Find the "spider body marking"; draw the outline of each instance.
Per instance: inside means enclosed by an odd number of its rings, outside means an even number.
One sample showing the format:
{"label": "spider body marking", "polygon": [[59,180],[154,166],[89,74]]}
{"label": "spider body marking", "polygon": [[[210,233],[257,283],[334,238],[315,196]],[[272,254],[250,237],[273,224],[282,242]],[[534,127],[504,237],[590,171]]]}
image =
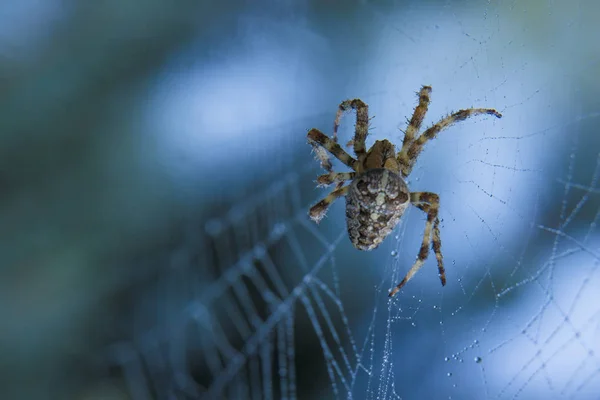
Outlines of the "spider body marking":
{"label": "spider body marking", "polygon": [[410,203],[410,194],[406,184],[399,174],[385,168],[374,168],[367,170],[352,181],[349,191],[346,197],[346,218],[348,234],[353,245],[360,250],[371,250],[377,248],[382,241],[391,233]]}
{"label": "spider body marking", "polygon": [[[396,152],[393,144],[387,140],[378,140],[367,152],[365,144],[368,133],[368,106],[360,99],[345,100],[339,106],[334,124],[333,138],[330,138],[317,129],[311,129],[307,136],[321,165],[328,172],[317,178],[317,184],[322,187],[336,183],[336,188],[326,197],[310,208],[309,216],[317,223],[323,218],[329,206],[339,197],[346,196],[346,218],[348,234],[353,246],[360,250],[374,250],[391,233],[410,204],[414,205],[427,215],[422,243],[415,262],[401,282],[389,292],[390,297],[397,293],[414,275],[423,265],[429,254],[430,243],[437,260],[439,276],[443,287],[446,282],[441,245],[438,214],[439,208],[439,196],[431,192],[410,192],[405,182],[425,144],[443,130],[472,116],[486,114],[501,118],[501,114],[494,109],[478,108],[463,109],[446,116],[419,135],[419,132],[430,101],[431,86],[423,86],[418,94],[419,101],[409,122],[400,151]],[[356,110],[356,126],[354,139],[347,144],[353,146],[356,159],[351,156],[338,144],[337,132],[343,113],[351,109]],[[353,170],[352,172],[334,172],[327,151]],[[346,181],[351,181],[349,185],[343,186]]]}

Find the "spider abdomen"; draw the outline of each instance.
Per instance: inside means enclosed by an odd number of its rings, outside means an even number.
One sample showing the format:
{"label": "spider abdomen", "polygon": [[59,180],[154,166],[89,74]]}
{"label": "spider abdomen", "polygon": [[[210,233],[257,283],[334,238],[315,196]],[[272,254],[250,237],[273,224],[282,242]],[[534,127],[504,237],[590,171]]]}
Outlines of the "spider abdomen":
{"label": "spider abdomen", "polygon": [[353,245],[359,250],[371,250],[376,248],[391,232],[399,221],[402,215],[410,203],[408,187],[400,175],[390,170],[382,168],[368,170],[354,179],[346,197],[346,220],[349,237]]}

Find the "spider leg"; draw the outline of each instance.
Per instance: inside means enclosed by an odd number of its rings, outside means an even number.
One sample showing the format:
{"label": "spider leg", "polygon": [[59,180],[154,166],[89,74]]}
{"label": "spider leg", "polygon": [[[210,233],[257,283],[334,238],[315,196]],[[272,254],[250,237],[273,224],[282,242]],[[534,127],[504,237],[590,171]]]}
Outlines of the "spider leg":
{"label": "spider leg", "polygon": [[368,132],[368,125],[369,121],[368,114],[368,105],[359,99],[355,99],[351,100],[344,100],[339,106],[334,123],[334,129],[333,134],[334,140],[337,140],[337,133],[342,115],[347,111],[351,109],[356,110],[356,118],[355,135],[353,141],[354,150],[359,162],[362,162],[366,156],[366,148],[365,143]]}
{"label": "spider leg", "polygon": [[310,218],[317,223],[324,217],[329,206],[338,198],[346,195],[350,187],[349,185],[344,187],[339,187],[334,190],[328,195],[310,208],[309,213]]}
{"label": "spider leg", "polygon": [[317,179],[318,186],[327,186],[335,182],[343,183],[345,181],[351,180],[355,178],[357,172],[335,172],[331,171],[327,174],[320,175]]}
{"label": "spider leg", "polygon": [[325,149],[317,144],[317,143],[311,141],[310,143],[313,148],[314,151],[317,159],[320,163],[321,167],[325,170],[331,173],[333,171],[333,167],[330,158],[327,153]]}
{"label": "spider leg", "polygon": [[478,108],[471,108],[457,111],[443,118],[426,130],[416,139],[410,145],[407,151],[407,160],[398,160],[402,163],[401,170],[404,177],[409,175],[417,158],[426,142],[436,137],[438,133],[448,128],[457,122],[463,121],[470,117],[484,114],[493,115],[498,118],[503,117],[500,113],[494,109]]}
{"label": "spider leg", "polygon": [[[310,141],[314,151],[317,158],[320,162],[322,168],[329,172],[333,172],[332,168],[332,164],[330,158],[327,153],[325,149],[314,142]],[[332,140],[337,144],[337,136],[334,136]]]}
{"label": "spider leg", "polygon": [[446,283],[445,270],[443,264],[443,259],[441,251],[441,241],[440,237],[438,213],[439,209],[439,195],[429,192],[413,192],[411,195],[411,203],[423,211],[427,213],[427,218],[422,242],[417,259],[402,281],[389,293],[390,297],[394,296],[414,275],[424,264],[429,254],[429,245],[432,240],[432,247],[437,259],[438,267],[438,272],[443,287]]}
{"label": "spider leg", "polygon": [[432,90],[430,86],[423,86],[418,94],[419,102],[415,109],[406,129],[401,150],[398,152],[397,159],[400,164],[407,164],[409,160],[407,155],[409,146],[411,145],[419,131],[428,108],[430,101],[430,94]]}
{"label": "spider leg", "polygon": [[[445,286],[446,282],[445,270],[443,262],[443,257],[441,251],[441,240],[439,226],[440,221],[437,215],[433,223],[432,244],[432,249],[436,257],[438,266],[438,273],[442,286]],[[416,204],[417,207],[426,213],[429,214],[431,210],[431,206],[427,204]],[[436,214],[439,211],[435,211]]]}
{"label": "spider leg", "polygon": [[[315,146],[320,145],[343,163],[354,170],[356,170],[357,161],[353,158],[336,142],[318,130],[314,128],[308,132],[307,136],[311,145]],[[331,172],[331,164],[326,154],[320,150],[316,150],[317,156],[321,161],[323,168],[330,172]],[[324,158],[327,161],[324,163]],[[325,158],[322,157],[324,153]]]}

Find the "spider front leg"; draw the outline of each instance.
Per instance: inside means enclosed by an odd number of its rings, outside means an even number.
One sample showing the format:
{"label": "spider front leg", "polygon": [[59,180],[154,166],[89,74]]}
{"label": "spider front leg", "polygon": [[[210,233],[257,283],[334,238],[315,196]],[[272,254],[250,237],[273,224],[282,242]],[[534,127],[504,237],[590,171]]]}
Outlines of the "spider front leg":
{"label": "spider front leg", "polygon": [[[330,173],[333,173],[331,160],[325,149],[315,142],[309,139],[309,142],[312,146],[318,160],[320,161],[321,167]],[[335,143],[337,143],[337,136],[334,136],[332,140]]]}
{"label": "spider front leg", "polygon": [[429,192],[414,192],[410,194],[411,203],[426,213],[427,217],[422,243],[416,261],[403,279],[389,294],[390,297],[394,296],[414,275],[424,264],[429,254],[429,247],[431,241],[432,243],[432,248],[436,256],[438,267],[438,271],[442,286],[446,284],[445,270],[443,264],[443,257],[441,251],[441,243],[438,214],[439,208],[439,195]]}
{"label": "spider front leg", "polygon": [[471,108],[469,109],[460,110],[445,117],[426,130],[416,139],[412,143],[406,152],[407,158],[398,161],[402,163],[401,170],[404,177],[409,175],[424,145],[430,140],[436,137],[438,133],[448,128],[457,122],[463,121],[470,117],[484,114],[493,115],[499,119],[503,115],[494,109],[478,108]]}
{"label": "spider front leg", "polygon": [[315,153],[317,159],[320,163],[321,167],[325,170],[331,173],[333,172],[333,167],[329,156],[326,150],[315,142],[309,141]]}
{"label": "spider front leg", "polygon": [[346,187],[337,188],[333,191],[327,196],[323,199],[310,208],[309,213],[310,218],[317,223],[324,217],[329,206],[338,198],[344,196],[348,193],[350,186],[344,186]]}
{"label": "spider front leg", "polygon": [[321,161],[322,167],[331,173],[331,164],[326,154],[319,149],[316,145],[319,145],[328,151],[346,165],[354,170],[356,169],[357,161],[346,152],[342,148],[338,143],[327,136],[317,129],[313,128],[308,132],[307,137],[310,143],[317,149],[317,156]]}
{"label": "spider front leg", "polygon": [[354,147],[354,151],[360,163],[363,161],[366,156],[366,148],[365,143],[368,132],[368,124],[369,120],[368,115],[368,105],[359,99],[354,99],[352,100],[344,100],[339,106],[334,123],[334,140],[337,140],[337,133],[342,115],[347,111],[351,109],[356,110],[356,122],[354,139],[351,141]]}
{"label": "spider front leg", "polygon": [[418,94],[419,102],[415,109],[406,129],[401,150],[398,152],[397,159],[400,164],[407,164],[409,160],[407,155],[409,147],[413,142],[421,127],[424,118],[427,112],[430,101],[430,94],[432,90],[430,86],[423,86]]}

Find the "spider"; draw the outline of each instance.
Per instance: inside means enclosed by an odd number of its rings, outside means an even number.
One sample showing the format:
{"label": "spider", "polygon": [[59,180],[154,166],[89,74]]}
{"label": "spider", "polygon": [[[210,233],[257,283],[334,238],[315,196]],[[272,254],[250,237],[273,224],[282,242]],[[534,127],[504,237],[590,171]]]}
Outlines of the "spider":
{"label": "spider", "polygon": [[[359,99],[345,100],[339,106],[334,123],[333,138],[327,136],[317,129],[313,128],[307,134],[309,144],[311,144],[321,165],[328,172],[316,178],[318,186],[327,186],[335,183],[336,187],[331,193],[311,207],[309,213],[310,218],[317,223],[323,218],[328,208],[337,198],[346,196],[346,218],[348,234],[353,246],[360,250],[374,250],[390,234],[410,204],[414,205],[427,215],[422,243],[415,262],[401,282],[388,295],[393,297],[414,275],[423,265],[429,254],[430,241],[437,260],[439,276],[443,287],[446,283],[441,244],[438,213],[440,205],[439,195],[431,192],[410,192],[405,181],[410,174],[417,159],[425,144],[443,130],[448,128],[455,123],[476,115],[489,114],[501,119],[502,115],[494,109],[478,108],[463,109],[446,116],[420,134],[419,132],[430,102],[431,86],[423,86],[418,94],[418,103],[408,124],[400,151],[396,153],[394,145],[389,140],[378,140],[367,151],[365,141],[368,134],[368,105]],[[342,114],[352,109],[356,111],[355,137],[347,145],[353,147],[356,159],[351,156],[338,144],[337,133]],[[326,150],[350,168],[353,172],[334,172]],[[348,185],[343,186],[346,181],[351,181]]]}

